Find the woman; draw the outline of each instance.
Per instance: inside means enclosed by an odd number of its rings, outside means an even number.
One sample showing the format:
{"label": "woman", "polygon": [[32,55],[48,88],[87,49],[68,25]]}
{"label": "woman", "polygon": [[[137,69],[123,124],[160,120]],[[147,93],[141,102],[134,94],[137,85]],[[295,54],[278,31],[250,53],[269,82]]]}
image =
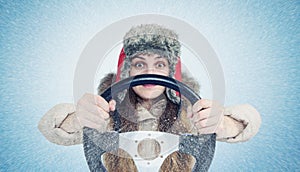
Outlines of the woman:
{"label": "woman", "polygon": [[[146,84],[134,87],[124,91],[118,94],[117,99],[106,102],[101,96],[89,94],[86,94],[79,100],[75,111],[75,106],[68,104],[60,104],[51,109],[41,120],[38,127],[48,140],[57,144],[66,145],[72,145],[82,143],[82,129],[84,126],[104,131],[108,130],[112,130],[114,121],[110,117],[110,113],[117,110],[121,116],[121,125],[120,132],[124,132],[140,130],[169,132],[176,134],[182,133],[203,134],[216,133],[218,141],[233,142],[239,142],[248,140],[255,135],[258,131],[261,121],[259,113],[250,105],[241,105],[225,108],[213,101],[204,99],[197,101],[194,105],[190,105],[188,101],[183,101],[183,105],[181,114],[177,116],[179,105],[179,98],[173,90],[157,85]],[[195,92],[199,92],[199,86],[191,77],[179,71],[178,63],[180,54],[180,45],[177,34],[170,30],[158,25],[150,24],[132,27],[125,36],[123,42],[124,47],[119,60],[119,66],[117,74],[108,74],[101,82],[98,89],[99,95],[114,82],[132,76],[143,74],[155,74],[167,76],[180,79],[191,87]],[[181,154],[176,152],[167,158],[161,168],[162,171],[174,171],[191,170],[193,165],[193,160],[191,156]],[[107,170],[120,171],[127,169],[134,172],[135,167],[132,160],[127,158],[121,158],[127,153],[120,151],[119,156],[108,154],[104,157]],[[151,143],[146,144],[145,146],[151,147]]]}

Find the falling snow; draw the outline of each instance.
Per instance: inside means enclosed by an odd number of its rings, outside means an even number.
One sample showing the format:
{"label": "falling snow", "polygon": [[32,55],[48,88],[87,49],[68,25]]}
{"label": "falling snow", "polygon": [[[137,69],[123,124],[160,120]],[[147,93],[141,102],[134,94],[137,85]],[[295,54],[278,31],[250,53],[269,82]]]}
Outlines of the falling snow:
{"label": "falling snow", "polygon": [[259,133],[250,141],[240,144],[217,143],[215,155],[210,170],[215,171],[300,171],[300,151],[298,135],[300,131],[299,122],[299,75],[300,53],[299,45],[300,29],[299,31],[300,6],[298,1],[226,1],[171,1],[130,1],[123,3],[116,1],[105,2],[99,1],[8,1],[0,0],[0,83],[0,123],[1,127],[0,138],[0,171],[87,171],[88,167],[85,160],[82,144],[68,147],[55,145],[47,141],[36,128],[41,117],[54,105],[63,102],[73,102],[73,79],[77,61],[83,49],[93,36],[106,26],[126,17],[141,14],[154,13],[171,16],[183,20],[197,28],[207,39],[214,48],[220,59],[223,69],[226,82],[226,105],[249,103],[255,106],[261,114],[263,122]]}

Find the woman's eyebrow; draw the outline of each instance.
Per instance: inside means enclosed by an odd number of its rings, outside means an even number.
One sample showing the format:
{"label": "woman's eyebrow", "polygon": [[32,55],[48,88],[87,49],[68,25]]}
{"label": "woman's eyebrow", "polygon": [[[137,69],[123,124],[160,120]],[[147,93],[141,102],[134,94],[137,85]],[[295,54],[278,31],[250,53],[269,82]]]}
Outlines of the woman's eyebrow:
{"label": "woman's eyebrow", "polygon": [[160,56],[156,56],[158,57],[155,57],[155,59],[162,59],[164,57]]}
{"label": "woman's eyebrow", "polygon": [[133,60],[137,58],[142,60],[146,60],[144,57],[136,56],[131,59]]}

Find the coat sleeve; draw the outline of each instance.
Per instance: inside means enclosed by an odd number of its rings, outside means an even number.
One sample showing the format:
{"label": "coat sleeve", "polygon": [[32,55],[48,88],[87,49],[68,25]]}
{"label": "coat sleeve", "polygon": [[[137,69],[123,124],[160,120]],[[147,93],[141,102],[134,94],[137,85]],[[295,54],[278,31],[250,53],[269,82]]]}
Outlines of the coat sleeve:
{"label": "coat sleeve", "polygon": [[66,103],[62,103],[64,104],[59,104],[50,109],[41,119],[38,125],[38,128],[42,134],[46,137],[46,139],[55,144],[68,146],[82,143],[82,130],[80,127],[72,126],[72,124],[71,123],[69,128],[73,128],[69,131],[66,131],[60,127],[63,122],[68,118],[74,116],[75,110],[76,110],[75,105]]}
{"label": "coat sleeve", "polygon": [[239,134],[234,137],[228,138],[219,141],[224,141],[230,143],[239,142],[243,142],[248,140],[255,136],[258,132],[261,124],[261,119],[260,115],[256,109],[252,106],[248,104],[242,104],[244,105],[239,105],[228,107],[225,108],[224,115],[230,117],[239,122],[243,123],[244,127],[240,130]]}

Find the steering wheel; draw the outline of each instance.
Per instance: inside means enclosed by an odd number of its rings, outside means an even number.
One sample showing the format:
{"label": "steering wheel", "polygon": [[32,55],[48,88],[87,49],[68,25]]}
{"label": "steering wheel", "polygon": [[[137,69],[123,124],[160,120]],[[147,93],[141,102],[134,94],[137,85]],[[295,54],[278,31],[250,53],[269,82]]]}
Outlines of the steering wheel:
{"label": "steering wheel", "polygon": [[[101,156],[106,152],[110,152],[120,148],[129,153],[134,161],[136,166],[139,171],[145,169],[148,171],[159,171],[160,167],[167,156],[176,151],[192,155],[197,160],[193,168],[193,172],[208,171],[208,169],[214,156],[216,140],[216,134],[193,135],[189,134],[174,135],[169,133],[153,131],[139,131],[120,133],[118,131],[120,127],[120,117],[118,113],[114,113],[113,118],[115,122],[115,131],[107,132],[100,132],[95,129],[84,127],[83,132],[83,146],[85,155],[90,171],[95,172],[105,172],[107,171],[101,160]],[[109,88],[104,91],[101,95],[106,101],[110,101],[112,97],[111,91],[118,92],[131,87],[147,84],[154,84],[167,87],[179,92],[183,95],[193,104],[201,98],[190,88],[181,82],[176,80],[175,79],[160,75],[148,74],[140,75],[127,78],[114,84]],[[148,159],[138,151],[138,146],[145,140],[154,142],[158,147],[159,151],[155,157]]]}

